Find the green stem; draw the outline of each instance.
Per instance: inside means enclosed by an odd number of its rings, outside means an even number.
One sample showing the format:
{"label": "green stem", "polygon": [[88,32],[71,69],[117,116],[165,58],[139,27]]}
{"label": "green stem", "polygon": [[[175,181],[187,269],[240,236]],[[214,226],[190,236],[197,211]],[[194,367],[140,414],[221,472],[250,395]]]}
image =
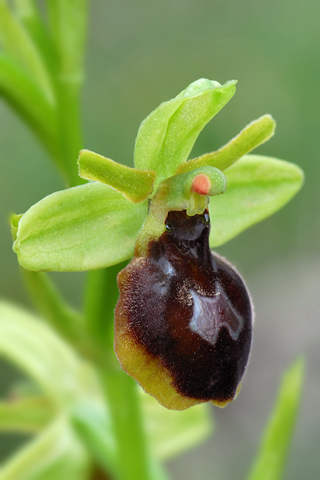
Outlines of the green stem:
{"label": "green stem", "polygon": [[149,471],[150,465],[142,419],[140,404],[137,388],[135,381],[121,370],[117,369],[100,369],[100,378],[109,408],[113,425],[113,430],[117,445],[118,480],[130,480],[134,479],[145,480],[151,480],[151,475]]}
{"label": "green stem", "polygon": [[113,315],[118,296],[117,280],[116,279],[117,275],[125,266],[127,262],[123,262],[105,269],[94,270],[87,273],[87,279],[85,299],[85,314],[86,330],[93,339],[97,347],[101,350],[104,356],[106,351],[112,352],[113,348],[114,326]]}

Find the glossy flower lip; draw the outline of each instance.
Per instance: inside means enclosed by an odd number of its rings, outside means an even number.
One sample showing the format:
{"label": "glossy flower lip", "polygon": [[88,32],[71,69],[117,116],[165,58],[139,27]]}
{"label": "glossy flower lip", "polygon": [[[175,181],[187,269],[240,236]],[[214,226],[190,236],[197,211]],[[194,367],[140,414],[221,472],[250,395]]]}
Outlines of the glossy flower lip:
{"label": "glossy flower lip", "polygon": [[169,212],[166,224],[170,227],[158,240],[150,243],[148,257],[135,257],[118,276],[120,298],[115,311],[115,350],[122,367],[141,384],[143,388],[167,408],[182,410],[198,403],[211,401],[218,406],[224,406],[236,397],[248,362],[251,343],[253,311],[249,294],[243,280],[231,265],[209,250],[208,238],[209,234],[208,212],[190,217],[183,212]]}

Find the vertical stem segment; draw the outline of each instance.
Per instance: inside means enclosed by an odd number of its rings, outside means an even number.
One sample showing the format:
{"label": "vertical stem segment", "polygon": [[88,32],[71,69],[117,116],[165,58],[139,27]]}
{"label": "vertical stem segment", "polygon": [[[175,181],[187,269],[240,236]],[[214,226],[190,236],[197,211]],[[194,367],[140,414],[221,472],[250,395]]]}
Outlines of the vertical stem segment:
{"label": "vertical stem segment", "polygon": [[114,433],[118,449],[118,464],[119,480],[130,480],[134,479],[145,480],[150,480],[151,476],[149,470],[150,465],[142,419],[137,387],[135,381],[121,370],[108,368],[110,369],[100,369],[100,375],[101,381],[112,419]]}

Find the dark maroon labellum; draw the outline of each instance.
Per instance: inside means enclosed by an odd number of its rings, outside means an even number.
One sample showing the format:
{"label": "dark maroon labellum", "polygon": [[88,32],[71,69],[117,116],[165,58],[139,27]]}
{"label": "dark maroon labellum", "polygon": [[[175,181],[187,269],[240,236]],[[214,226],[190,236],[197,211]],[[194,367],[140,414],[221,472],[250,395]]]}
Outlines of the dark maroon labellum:
{"label": "dark maroon labellum", "polygon": [[170,376],[175,390],[181,396],[223,405],[234,399],[246,368],[249,357],[252,334],[252,307],[248,291],[241,277],[231,265],[223,259],[209,250],[209,238],[210,222],[207,210],[203,215],[188,216],[185,211],[170,211],[166,220],[166,230],[158,240],[150,242],[148,257],[135,258],[119,276],[120,300],[115,313],[126,319],[128,332],[135,344],[139,344],[149,357],[157,360]]}

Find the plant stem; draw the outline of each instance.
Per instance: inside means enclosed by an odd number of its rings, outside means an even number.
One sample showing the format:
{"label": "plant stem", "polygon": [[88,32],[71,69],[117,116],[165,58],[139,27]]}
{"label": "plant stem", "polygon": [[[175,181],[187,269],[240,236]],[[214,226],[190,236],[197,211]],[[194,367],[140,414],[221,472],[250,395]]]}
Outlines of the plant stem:
{"label": "plant stem", "polygon": [[109,408],[113,424],[114,435],[117,443],[117,451],[119,480],[130,480],[134,479],[145,480],[150,480],[149,468],[150,464],[147,449],[145,434],[143,426],[136,382],[120,369],[104,369],[100,368],[100,378]]}

